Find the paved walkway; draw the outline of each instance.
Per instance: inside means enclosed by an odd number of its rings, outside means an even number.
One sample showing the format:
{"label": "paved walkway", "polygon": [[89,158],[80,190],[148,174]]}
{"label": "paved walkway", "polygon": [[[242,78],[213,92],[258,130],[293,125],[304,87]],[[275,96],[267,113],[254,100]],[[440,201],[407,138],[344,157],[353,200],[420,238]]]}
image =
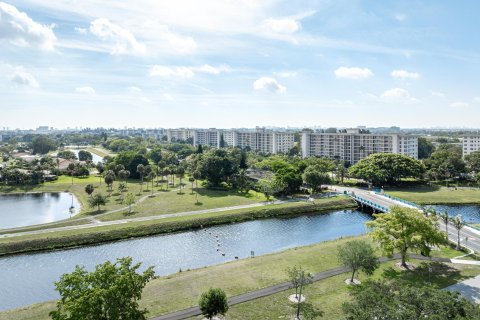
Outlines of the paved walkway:
{"label": "paved walkway", "polygon": [[224,207],[191,211],[167,214],[156,215],[143,217],[123,219],[103,222],[96,220],[97,222],[81,225],[61,227],[57,227],[45,229],[4,234],[0,235],[0,238],[8,238],[29,235],[42,234],[61,231],[77,230],[114,225],[124,224],[134,222],[157,220],[175,217],[179,217],[203,214],[208,213],[221,212],[242,209],[260,207],[273,204],[282,204],[288,202],[292,202],[292,200],[285,201],[277,200],[272,202],[263,202],[244,205]]}
{"label": "paved walkway", "polygon": [[453,291],[457,291],[461,293],[461,295],[467,299],[476,303],[480,303],[480,275],[473,278],[468,279],[453,285],[446,288],[446,290]]}
{"label": "paved walkway", "polygon": [[[275,294],[292,288],[291,282],[285,282],[279,284],[254,291],[249,292],[236,296],[231,297],[228,301],[230,306],[242,303]],[[201,315],[201,310],[197,307],[192,307],[171,313],[151,318],[151,320],[179,320]],[[322,280],[351,271],[347,268],[343,267],[339,267],[318,273],[313,276],[313,282]],[[430,258],[413,254],[409,257],[420,260],[428,260],[440,262],[450,262],[450,259],[442,258]],[[399,255],[398,254],[390,258],[383,257],[378,260],[381,262],[386,262],[393,259],[398,259]]]}

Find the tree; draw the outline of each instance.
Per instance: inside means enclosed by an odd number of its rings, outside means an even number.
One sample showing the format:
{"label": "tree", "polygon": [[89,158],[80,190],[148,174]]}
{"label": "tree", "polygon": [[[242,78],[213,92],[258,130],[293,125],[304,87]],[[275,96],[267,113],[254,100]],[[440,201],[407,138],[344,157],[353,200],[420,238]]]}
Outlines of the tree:
{"label": "tree", "polygon": [[142,192],[143,184],[143,179],[145,172],[145,166],[143,164],[139,164],[136,169],[136,170],[139,174],[141,179],[141,186],[140,193]]}
{"label": "tree", "polygon": [[458,292],[452,292],[445,290],[439,289],[431,285],[423,286],[414,286],[402,284],[401,282],[390,282],[368,281],[361,285],[352,287],[350,293],[351,299],[343,304],[342,308],[346,316],[346,320],[397,319],[434,319],[438,320],[463,319],[479,319],[480,315],[480,309],[477,305],[462,298]]}
{"label": "tree", "polygon": [[355,274],[360,270],[364,271],[367,275],[371,275],[378,267],[378,261],[373,248],[368,242],[361,240],[352,240],[339,247],[337,255],[339,260],[342,264],[344,266],[350,269],[352,273],[351,276],[350,282],[353,283]]}
{"label": "tree", "polygon": [[91,184],[87,184],[85,187],[85,191],[90,197],[94,191],[94,186]]}
{"label": "tree", "polygon": [[425,161],[427,168],[427,172],[429,177],[436,180],[444,180],[459,177],[465,170],[465,163],[462,158],[462,149],[455,146],[444,145],[440,145],[435,152],[433,152],[430,158]]}
{"label": "tree", "polygon": [[135,197],[133,193],[129,192],[130,193],[127,193],[125,197],[124,202],[128,207],[129,209],[128,213],[131,214],[131,207],[135,202]]}
{"label": "tree", "polygon": [[56,142],[52,139],[45,135],[37,135],[32,141],[32,152],[35,154],[46,154],[50,151],[56,150],[57,146]]}
{"label": "tree", "polygon": [[128,184],[127,180],[130,175],[130,172],[127,170],[120,170],[118,173],[118,177],[125,182],[125,186],[129,187],[128,186]]}
{"label": "tree", "polygon": [[[323,317],[324,312],[321,311],[314,307],[312,303],[306,302],[304,302],[300,304],[295,305],[296,309],[298,309],[299,308],[301,316],[302,316],[301,319],[306,320],[314,320],[320,317]],[[297,318],[295,319],[299,319],[301,318]]]}
{"label": "tree", "polygon": [[56,310],[49,313],[53,320],[74,320],[78,319],[93,320],[121,320],[125,319],[138,320],[146,320],[148,311],[140,308],[138,302],[141,297],[143,289],[148,282],[155,277],[153,267],[149,267],[142,273],[137,272],[142,264],[133,264],[130,257],[119,259],[114,263],[108,261],[103,264],[97,265],[94,271],[89,272],[83,267],[77,266],[72,273],[62,275],[59,281],[54,284],[61,297],[56,306]]}
{"label": "tree", "polygon": [[200,143],[197,147],[196,154],[203,154],[203,148],[201,144]]}
{"label": "tree", "polygon": [[461,229],[465,226],[465,222],[462,217],[461,215],[458,215],[451,219],[451,224],[454,226],[457,231],[457,250],[460,250],[461,247],[460,242],[460,233]]}
{"label": "tree", "polygon": [[200,296],[199,306],[202,313],[207,319],[211,319],[215,316],[219,314],[224,315],[229,309],[227,297],[225,293],[222,289],[216,288],[211,288],[206,292],[202,293],[201,298]]}
{"label": "tree", "polygon": [[115,181],[115,175],[113,171],[111,170],[109,170],[106,174],[104,178],[105,183],[107,184],[110,192],[112,191],[113,182]]}
{"label": "tree", "polygon": [[223,133],[221,133],[220,138],[219,147],[221,148],[225,148],[226,146],[226,142],[225,142]]}
{"label": "tree", "polygon": [[386,183],[391,184],[395,184],[403,178],[421,178],[425,170],[424,164],[420,161],[401,154],[376,153],[362,159],[350,168],[349,172],[352,176],[366,180],[371,182],[375,185],[382,185]]}
{"label": "tree", "polygon": [[476,151],[465,156],[465,160],[467,169],[469,172],[479,173],[480,171],[480,151]]}
{"label": "tree", "polygon": [[191,184],[191,194],[195,193],[194,192],[194,186],[195,178],[192,176],[190,176],[189,179],[188,179]]}
{"label": "tree", "polygon": [[418,137],[418,158],[421,159],[428,159],[435,150],[435,147],[431,141],[424,137]]}
{"label": "tree", "polygon": [[73,179],[75,168],[75,164],[73,163],[69,163],[67,169],[71,176],[71,183],[73,186]]}
{"label": "tree", "polygon": [[97,211],[99,212],[101,206],[106,205],[107,201],[107,197],[101,194],[101,193],[97,193],[88,199],[89,206],[92,208],[93,208],[97,207]]}
{"label": "tree", "polygon": [[295,266],[291,268],[287,268],[287,273],[290,281],[292,285],[295,290],[295,296],[297,300],[297,313],[296,317],[299,318],[300,312],[300,308],[302,292],[304,286],[312,282],[313,276],[309,273],[307,273],[300,267]]}
{"label": "tree", "polygon": [[57,157],[69,160],[77,160],[77,156],[76,155],[73,151],[69,150],[62,150],[57,153]]}
{"label": "tree", "polygon": [[317,192],[321,187],[321,185],[331,183],[331,180],[328,174],[322,171],[321,167],[320,167],[316,165],[309,165],[305,170],[302,176],[303,180],[311,187],[313,192]]}
{"label": "tree", "polygon": [[378,241],[383,250],[388,256],[392,256],[395,251],[399,252],[401,256],[401,266],[408,268],[406,261],[408,257],[408,251],[411,250],[429,256],[432,246],[444,243],[445,239],[443,233],[437,229],[437,218],[433,216],[426,217],[415,209],[393,206],[388,213],[373,214],[377,220],[367,222],[367,226],[373,230],[370,234],[375,241]]}
{"label": "tree", "polygon": [[247,154],[243,149],[240,154],[240,158],[239,167],[241,169],[248,169],[247,156]]}
{"label": "tree", "polygon": [[179,179],[180,194],[182,194],[182,185],[183,185],[182,181],[185,175],[185,169],[181,166],[179,166],[176,170],[175,176]]}
{"label": "tree", "polygon": [[154,187],[154,180],[156,176],[156,175],[152,170],[150,173],[149,171],[147,178],[150,180],[151,184],[151,195],[153,195]]}
{"label": "tree", "polygon": [[124,197],[123,195],[126,190],[127,190],[126,186],[124,182],[120,182],[118,185],[118,191],[120,192],[122,199],[121,197],[122,202]]}
{"label": "tree", "polygon": [[450,219],[448,212],[446,210],[442,212],[439,215],[440,218],[445,225],[445,230],[446,238],[447,244],[449,240],[448,229],[448,223]]}
{"label": "tree", "polygon": [[233,150],[227,149],[212,149],[203,153],[197,164],[196,168],[201,172],[201,177],[205,179],[214,187],[218,187],[223,182],[227,182],[234,174],[238,172],[239,160],[234,154]]}
{"label": "tree", "polygon": [[81,150],[78,153],[78,159],[81,161],[91,161],[93,160],[93,156],[89,151]]}

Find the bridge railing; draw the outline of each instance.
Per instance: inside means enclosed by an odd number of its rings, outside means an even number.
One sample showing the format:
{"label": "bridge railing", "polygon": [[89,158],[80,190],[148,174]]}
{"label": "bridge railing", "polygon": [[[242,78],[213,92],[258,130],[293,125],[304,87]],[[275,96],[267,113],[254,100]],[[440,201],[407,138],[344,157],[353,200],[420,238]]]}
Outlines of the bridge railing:
{"label": "bridge railing", "polygon": [[411,206],[415,207],[419,209],[422,209],[421,206],[418,205],[414,203],[397,197],[389,195],[390,194],[382,193],[375,191],[375,194],[383,196],[392,200],[400,202],[408,205]]}
{"label": "bridge railing", "polygon": [[375,209],[377,209],[384,212],[389,212],[390,210],[389,208],[378,204],[372,201],[366,199],[357,195],[351,195],[354,199]]}

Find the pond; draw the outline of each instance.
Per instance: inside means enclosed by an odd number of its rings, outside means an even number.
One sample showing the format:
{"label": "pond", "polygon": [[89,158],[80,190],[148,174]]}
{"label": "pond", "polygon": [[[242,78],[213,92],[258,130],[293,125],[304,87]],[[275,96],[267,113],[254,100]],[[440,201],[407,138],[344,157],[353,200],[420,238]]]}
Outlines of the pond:
{"label": "pond", "polygon": [[[0,258],[0,310],[10,309],[34,303],[58,298],[53,283],[64,273],[71,272],[76,265],[84,265],[91,271],[96,264],[102,263],[108,260],[113,261],[120,257],[131,256],[135,262],[142,262],[143,267],[154,266],[157,275],[165,275],[188,269],[197,268],[233,260],[237,257],[248,258],[253,250],[255,255],[261,255],[294,247],[307,245],[346,236],[360,235],[365,232],[364,223],[372,219],[371,215],[353,210],[346,210],[317,215],[302,216],[286,219],[273,219],[252,221],[209,228],[207,231],[202,230],[173,234],[148,237],[68,250]],[[220,246],[216,245],[219,240]]]}
{"label": "pond", "polygon": [[15,194],[0,195],[0,229],[27,226],[31,225],[51,222],[68,218],[70,217],[70,207],[73,205],[75,209],[74,214],[80,210],[80,202],[71,194],[64,191],[59,193],[37,193]]}
{"label": "pond", "polygon": [[[99,162],[103,162],[103,157],[100,156],[94,153],[90,152],[92,155],[92,161],[95,165],[96,164]],[[70,151],[74,152],[78,160],[78,155],[80,150],[83,150],[81,149],[71,149],[68,151]]]}

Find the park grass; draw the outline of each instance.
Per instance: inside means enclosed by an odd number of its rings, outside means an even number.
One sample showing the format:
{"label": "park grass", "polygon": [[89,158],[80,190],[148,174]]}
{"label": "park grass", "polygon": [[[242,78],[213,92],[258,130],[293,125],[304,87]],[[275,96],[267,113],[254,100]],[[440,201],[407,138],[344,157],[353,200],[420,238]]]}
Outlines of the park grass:
{"label": "park grass", "polygon": [[50,250],[89,245],[130,238],[198,229],[202,227],[260,219],[295,216],[305,214],[313,214],[325,211],[339,210],[355,206],[354,200],[343,197],[318,200],[315,204],[300,202],[267,205],[259,207],[238,209],[229,211],[223,211],[143,221],[137,221],[108,225],[93,225],[85,228],[19,236],[0,239],[0,255]]}
{"label": "park grass", "polygon": [[[152,280],[143,291],[141,306],[148,308],[151,317],[197,305],[200,294],[212,287],[221,287],[230,297],[287,281],[286,268],[296,265],[300,265],[309,272],[316,273],[328,270],[339,266],[336,256],[338,246],[352,239],[368,239],[366,235],[328,241],[312,245],[290,249],[280,252],[226,263],[210,267],[181,272]],[[348,299],[348,288],[343,282],[349,275],[344,274],[320,281],[308,286],[305,291],[307,298],[325,312],[325,319],[341,319],[341,304]],[[293,313],[286,298],[292,292],[288,291],[231,307],[226,319],[267,319],[288,318]],[[446,264],[432,263],[433,270],[431,280],[436,287],[442,288],[480,273],[480,266],[453,266]],[[372,277],[393,279],[407,282],[414,285],[420,285],[428,281],[428,274],[425,274],[430,262],[411,260],[418,268],[414,271],[399,271],[393,267],[394,262],[390,261],[382,264]],[[46,302],[10,311],[0,313],[0,320],[48,319],[48,313],[54,306],[54,302]],[[435,251],[435,255],[440,256],[460,255],[451,248],[443,248],[439,251]],[[360,275],[360,280],[366,280],[365,275]]]}
{"label": "park grass", "polygon": [[389,188],[385,190],[386,193],[421,205],[432,204],[443,204],[447,205],[449,204],[453,205],[460,204],[480,204],[480,188],[451,188],[432,186],[423,186],[421,187],[397,188]]}

